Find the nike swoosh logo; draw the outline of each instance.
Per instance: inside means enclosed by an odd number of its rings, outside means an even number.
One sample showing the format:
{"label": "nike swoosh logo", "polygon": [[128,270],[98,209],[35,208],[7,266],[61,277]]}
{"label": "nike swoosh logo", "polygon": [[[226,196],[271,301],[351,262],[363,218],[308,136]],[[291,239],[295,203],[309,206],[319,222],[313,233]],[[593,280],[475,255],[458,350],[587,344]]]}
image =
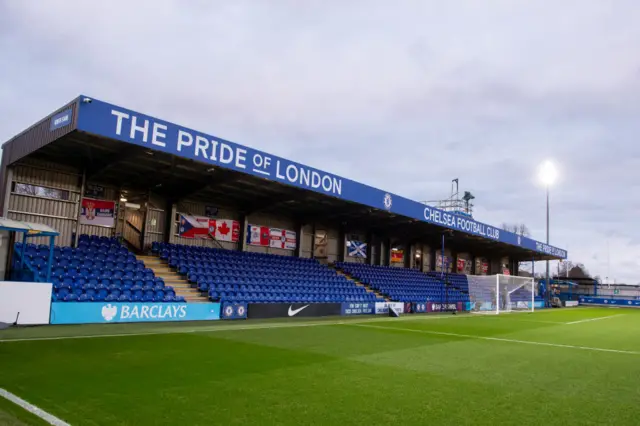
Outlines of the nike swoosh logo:
{"label": "nike swoosh logo", "polygon": [[302,307],[295,310],[292,310],[292,306],[289,306],[288,312],[288,316],[294,316],[298,313],[310,305],[306,305]]}

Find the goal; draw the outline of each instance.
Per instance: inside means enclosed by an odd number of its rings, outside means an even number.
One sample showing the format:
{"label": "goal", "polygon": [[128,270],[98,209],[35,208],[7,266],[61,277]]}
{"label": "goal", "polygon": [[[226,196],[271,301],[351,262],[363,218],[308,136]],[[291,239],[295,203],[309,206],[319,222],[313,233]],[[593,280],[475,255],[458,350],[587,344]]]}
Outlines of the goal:
{"label": "goal", "polygon": [[533,278],[504,275],[480,276],[468,275],[468,281],[469,287],[470,309],[471,313],[498,314],[506,312],[533,312],[535,309],[535,282]]}

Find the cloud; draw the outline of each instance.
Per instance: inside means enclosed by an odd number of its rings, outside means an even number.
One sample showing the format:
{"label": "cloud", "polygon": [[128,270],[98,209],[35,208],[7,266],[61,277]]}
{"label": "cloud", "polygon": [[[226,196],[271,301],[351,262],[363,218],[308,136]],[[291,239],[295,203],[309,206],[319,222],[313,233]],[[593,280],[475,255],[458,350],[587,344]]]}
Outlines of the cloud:
{"label": "cloud", "polygon": [[551,243],[569,249],[571,260],[584,262],[591,272],[604,276],[607,270],[620,281],[637,282],[640,233],[635,225],[639,203],[634,197],[639,167],[640,59],[636,52],[640,39],[640,5],[636,2],[561,1],[553,2],[495,0],[486,2],[436,1],[271,2],[139,1],[118,0],[107,3],[67,2],[5,2],[0,5],[0,48],[5,66],[0,69],[0,95],[5,101],[0,109],[0,137],[3,141],[79,93],[86,93],[419,200],[447,197],[451,179],[460,178],[461,188],[476,194],[476,218],[491,223],[526,222],[537,239],[545,239],[545,191],[535,180],[536,168],[545,158],[555,158],[562,175],[552,190]]}

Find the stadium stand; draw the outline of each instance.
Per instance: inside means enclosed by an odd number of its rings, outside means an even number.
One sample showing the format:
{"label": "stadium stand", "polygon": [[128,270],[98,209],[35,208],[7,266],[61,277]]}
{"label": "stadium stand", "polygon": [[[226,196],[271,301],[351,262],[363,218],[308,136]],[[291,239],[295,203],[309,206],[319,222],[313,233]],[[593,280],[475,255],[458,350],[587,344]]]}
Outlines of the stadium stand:
{"label": "stadium stand", "polygon": [[230,302],[263,303],[363,302],[383,301],[370,292],[313,259],[226,250],[221,249],[159,243],[155,243],[151,250],[206,295],[213,301]]}
{"label": "stadium stand", "polygon": [[369,265],[358,263],[336,262],[335,267],[394,301],[409,302],[422,302],[426,301],[443,302],[447,301],[451,303],[469,301],[467,280],[465,275],[449,274],[443,280],[437,277],[435,272],[426,274],[417,270],[385,266]]}
{"label": "stadium stand", "polygon": [[[135,255],[113,238],[81,235],[77,248],[67,247],[55,247],[52,267],[53,301],[80,302],[185,302],[184,298],[176,295],[172,287],[166,286],[162,278],[155,277],[153,271],[145,266]],[[36,275],[43,275],[49,254],[49,247],[30,244],[15,243],[14,269],[17,265],[20,253],[24,250],[25,264],[21,266]]]}

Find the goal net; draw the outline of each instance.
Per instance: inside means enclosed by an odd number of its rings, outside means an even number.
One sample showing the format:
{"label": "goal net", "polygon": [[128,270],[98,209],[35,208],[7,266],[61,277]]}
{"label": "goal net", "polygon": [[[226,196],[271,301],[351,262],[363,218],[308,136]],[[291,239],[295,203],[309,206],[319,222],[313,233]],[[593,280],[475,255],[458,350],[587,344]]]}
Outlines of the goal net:
{"label": "goal net", "polygon": [[504,275],[482,276],[476,276],[468,275],[470,307],[470,311],[474,313],[497,314],[505,312],[511,312],[534,311],[535,286],[533,278],[521,277]]}

